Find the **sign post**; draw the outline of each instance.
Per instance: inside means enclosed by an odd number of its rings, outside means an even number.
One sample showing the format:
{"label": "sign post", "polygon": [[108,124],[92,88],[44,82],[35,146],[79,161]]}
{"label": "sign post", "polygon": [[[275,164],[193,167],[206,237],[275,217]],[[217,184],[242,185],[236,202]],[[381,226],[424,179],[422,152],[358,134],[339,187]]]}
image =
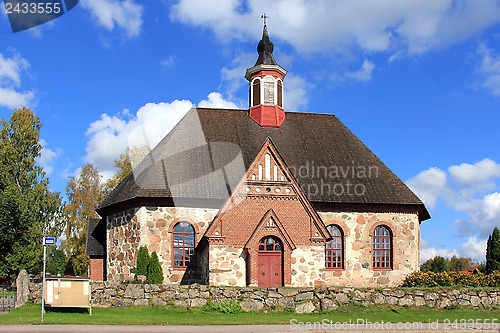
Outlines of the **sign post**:
{"label": "sign post", "polygon": [[43,240],[43,246],[44,250],[43,257],[43,268],[42,289],[42,300],[41,319],[42,324],[44,320],[45,304],[45,289],[46,261],[46,246],[49,245],[54,245],[55,243],[55,238],[51,237],[44,237]]}

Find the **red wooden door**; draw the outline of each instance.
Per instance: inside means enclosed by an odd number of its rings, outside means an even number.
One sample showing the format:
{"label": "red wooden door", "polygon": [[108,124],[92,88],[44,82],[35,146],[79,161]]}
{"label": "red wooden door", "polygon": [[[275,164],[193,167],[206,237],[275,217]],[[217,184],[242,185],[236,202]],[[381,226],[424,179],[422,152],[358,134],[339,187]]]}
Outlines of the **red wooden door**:
{"label": "red wooden door", "polygon": [[279,241],[273,238],[269,237],[263,239],[259,247],[258,260],[258,283],[259,287],[279,287],[283,285],[282,268],[282,247]]}

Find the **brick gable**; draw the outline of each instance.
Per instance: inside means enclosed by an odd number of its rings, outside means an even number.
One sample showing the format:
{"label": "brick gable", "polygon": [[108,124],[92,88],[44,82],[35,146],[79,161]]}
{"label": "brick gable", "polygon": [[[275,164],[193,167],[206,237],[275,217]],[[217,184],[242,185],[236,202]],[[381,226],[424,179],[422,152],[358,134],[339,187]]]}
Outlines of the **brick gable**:
{"label": "brick gable", "polygon": [[[305,196],[270,138],[268,138],[260,150],[241,181],[210,226],[205,234],[211,244],[246,246],[254,235],[262,230],[268,230],[269,234],[278,236],[283,241],[298,245],[309,245],[313,243],[324,243],[330,236],[321,219]],[[273,217],[279,227],[266,229],[263,216]]]}

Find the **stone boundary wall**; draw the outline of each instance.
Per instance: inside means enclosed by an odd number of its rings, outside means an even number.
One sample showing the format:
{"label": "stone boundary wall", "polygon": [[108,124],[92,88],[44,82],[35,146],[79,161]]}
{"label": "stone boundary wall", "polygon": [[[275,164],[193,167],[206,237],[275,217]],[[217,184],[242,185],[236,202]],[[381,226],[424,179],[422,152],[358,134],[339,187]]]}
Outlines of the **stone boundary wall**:
{"label": "stone boundary wall", "polygon": [[[310,313],[317,310],[326,312],[334,310],[344,303],[354,302],[366,306],[378,304],[405,306],[422,306],[442,308],[458,305],[480,307],[487,307],[493,305],[500,305],[500,290],[477,290],[444,288],[439,290],[419,290],[394,288],[382,289],[365,289],[322,287],[310,288],[288,288],[216,287],[196,284],[192,285],[160,285],[124,284],[106,281],[107,282],[92,282],[92,306],[124,306],[173,305],[187,307],[204,306],[209,299],[213,302],[226,302],[236,300],[245,311],[257,311],[273,308],[294,309],[298,313]],[[41,283],[29,283],[30,297],[35,302],[41,302]]]}

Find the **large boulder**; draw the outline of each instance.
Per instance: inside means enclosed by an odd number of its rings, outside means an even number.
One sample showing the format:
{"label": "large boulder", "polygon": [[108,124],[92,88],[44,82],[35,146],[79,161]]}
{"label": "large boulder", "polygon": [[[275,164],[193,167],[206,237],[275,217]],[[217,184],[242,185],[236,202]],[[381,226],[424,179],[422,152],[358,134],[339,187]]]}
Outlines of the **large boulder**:
{"label": "large boulder", "polygon": [[16,280],[17,293],[16,296],[16,303],[15,308],[19,307],[23,305],[27,302],[29,294],[29,276],[25,269],[22,269],[19,274]]}

